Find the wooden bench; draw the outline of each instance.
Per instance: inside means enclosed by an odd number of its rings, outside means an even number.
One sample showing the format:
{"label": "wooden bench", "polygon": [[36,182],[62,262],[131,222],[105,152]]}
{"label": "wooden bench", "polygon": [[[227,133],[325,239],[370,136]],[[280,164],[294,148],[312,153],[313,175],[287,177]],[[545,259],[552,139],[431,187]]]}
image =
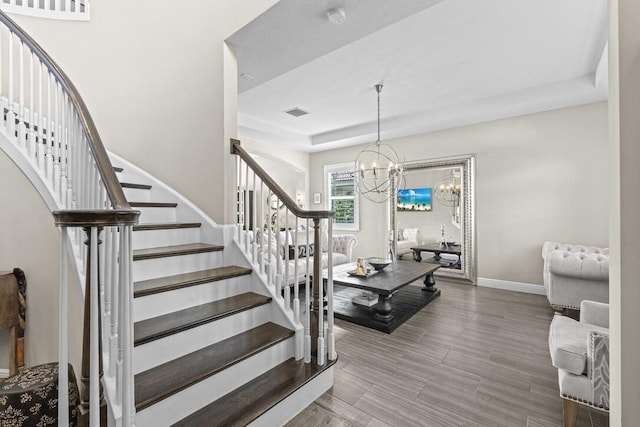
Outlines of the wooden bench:
{"label": "wooden bench", "polygon": [[24,346],[25,308],[26,304],[25,299],[25,292],[26,282],[22,270],[16,268],[13,272],[0,272],[0,329],[10,329],[10,375],[14,375],[24,367]]}

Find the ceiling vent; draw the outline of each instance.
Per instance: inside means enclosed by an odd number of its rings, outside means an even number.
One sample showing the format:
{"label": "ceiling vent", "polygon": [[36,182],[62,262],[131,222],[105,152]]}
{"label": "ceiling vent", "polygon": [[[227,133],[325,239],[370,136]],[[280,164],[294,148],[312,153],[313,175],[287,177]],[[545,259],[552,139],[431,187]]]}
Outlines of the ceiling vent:
{"label": "ceiling vent", "polygon": [[309,114],[309,113],[297,107],[296,107],[289,110],[285,111],[285,113],[295,117],[300,117]]}

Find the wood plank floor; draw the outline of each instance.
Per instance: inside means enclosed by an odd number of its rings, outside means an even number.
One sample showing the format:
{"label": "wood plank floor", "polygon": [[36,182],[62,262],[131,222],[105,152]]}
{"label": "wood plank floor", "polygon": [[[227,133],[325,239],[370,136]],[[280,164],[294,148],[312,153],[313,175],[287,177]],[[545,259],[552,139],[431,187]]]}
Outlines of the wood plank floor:
{"label": "wood plank floor", "polygon": [[[552,367],[548,351],[548,328],[554,313],[544,296],[505,291],[440,281],[437,286],[442,290],[442,295],[415,315],[390,335],[336,319],[336,336],[339,359],[336,365],[334,387],[287,424],[288,427],[339,426],[395,427],[408,426],[500,426],[551,427],[562,426],[562,404],[557,385],[557,370]],[[577,425],[598,427],[609,426],[607,414],[580,406]]]}

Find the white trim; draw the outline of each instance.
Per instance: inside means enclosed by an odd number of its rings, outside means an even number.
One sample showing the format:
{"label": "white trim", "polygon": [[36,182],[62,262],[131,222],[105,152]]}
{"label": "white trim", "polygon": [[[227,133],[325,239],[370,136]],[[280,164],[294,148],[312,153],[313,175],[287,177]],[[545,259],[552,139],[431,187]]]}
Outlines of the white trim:
{"label": "white trim", "polygon": [[0,369],[0,378],[6,378],[10,376],[10,370],[8,369]]}
{"label": "white trim", "polygon": [[532,294],[546,295],[546,291],[543,285],[525,283],[478,277],[477,282],[477,286],[498,289],[507,290]]}

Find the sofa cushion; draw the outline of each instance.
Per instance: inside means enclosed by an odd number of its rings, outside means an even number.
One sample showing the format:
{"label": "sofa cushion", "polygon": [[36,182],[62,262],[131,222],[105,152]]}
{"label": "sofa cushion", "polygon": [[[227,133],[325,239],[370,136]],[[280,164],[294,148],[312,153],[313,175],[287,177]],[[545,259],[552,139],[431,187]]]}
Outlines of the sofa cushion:
{"label": "sofa cushion", "polygon": [[609,270],[609,257],[601,254],[563,251],[552,251],[548,256],[548,267],[550,273],[564,276],[581,278],[588,280],[608,280]]}
{"label": "sofa cushion", "polygon": [[586,372],[588,336],[589,331],[609,332],[607,329],[584,323],[579,322],[566,316],[555,316],[551,323],[549,335],[549,348],[553,366],[559,369],[565,370],[576,375],[581,375]]}

